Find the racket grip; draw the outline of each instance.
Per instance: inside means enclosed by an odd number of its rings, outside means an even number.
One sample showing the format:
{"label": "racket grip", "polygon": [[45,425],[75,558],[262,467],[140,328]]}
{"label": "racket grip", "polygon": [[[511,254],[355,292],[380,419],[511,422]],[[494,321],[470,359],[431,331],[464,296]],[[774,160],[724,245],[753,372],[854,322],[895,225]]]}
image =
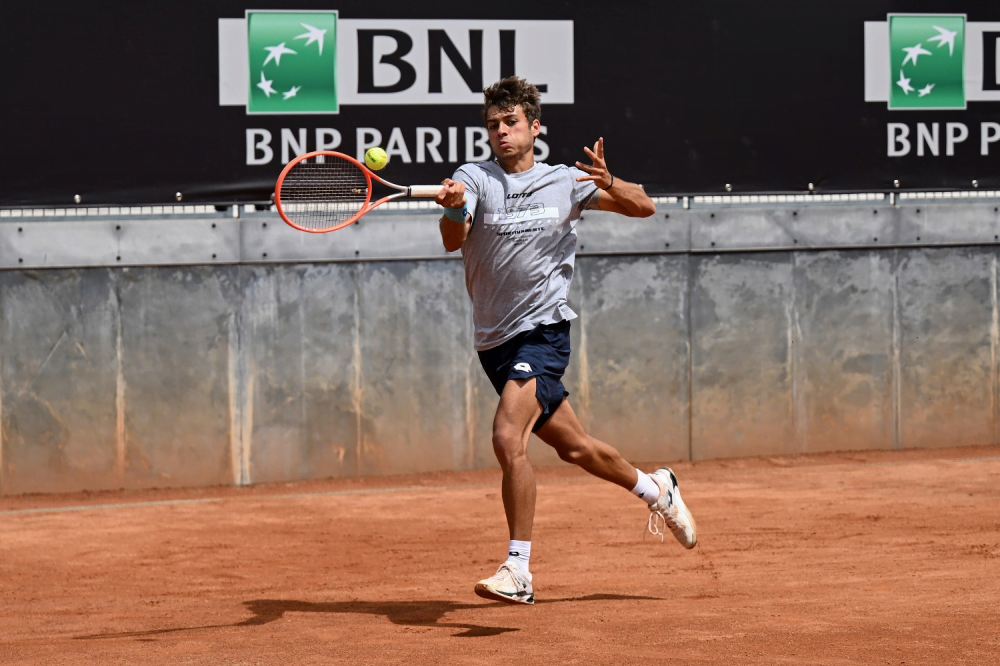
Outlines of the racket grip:
{"label": "racket grip", "polygon": [[433,198],[442,190],[442,185],[416,185],[408,187],[407,196],[421,198]]}

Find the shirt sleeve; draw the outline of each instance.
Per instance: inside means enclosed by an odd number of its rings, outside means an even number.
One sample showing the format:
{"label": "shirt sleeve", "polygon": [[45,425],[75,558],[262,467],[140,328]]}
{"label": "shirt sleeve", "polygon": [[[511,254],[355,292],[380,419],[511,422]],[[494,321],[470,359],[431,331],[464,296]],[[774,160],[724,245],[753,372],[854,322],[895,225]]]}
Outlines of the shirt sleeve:
{"label": "shirt sleeve", "polygon": [[596,198],[598,189],[596,185],[593,181],[588,181],[576,182],[577,177],[590,175],[576,167],[569,167],[569,173],[572,180],[573,189],[571,199],[573,206],[575,217],[579,217],[588,206],[592,199],[596,202]]}
{"label": "shirt sleeve", "polygon": [[478,180],[474,175],[465,169],[465,167],[461,167],[452,175],[452,180],[466,184],[466,192],[465,192],[468,210],[474,221],[476,217],[476,209],[480,196],[480,188]]}

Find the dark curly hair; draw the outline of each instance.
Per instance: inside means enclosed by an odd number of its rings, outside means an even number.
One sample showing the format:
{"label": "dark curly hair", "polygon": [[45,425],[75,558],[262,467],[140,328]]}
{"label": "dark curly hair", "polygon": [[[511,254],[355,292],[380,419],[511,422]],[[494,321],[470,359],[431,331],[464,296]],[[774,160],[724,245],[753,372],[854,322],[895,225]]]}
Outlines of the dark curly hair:
{"label": "dark curly hair", "polygon": [[497,107],[503,110],[508,110],[520,105],[529,123],[541,118],[540,94],[536,86],[517,76],[513,76],[502,79],[484,90],[484,106],[482,112],[482,116],[485,123],[487,113],[491,107]]}

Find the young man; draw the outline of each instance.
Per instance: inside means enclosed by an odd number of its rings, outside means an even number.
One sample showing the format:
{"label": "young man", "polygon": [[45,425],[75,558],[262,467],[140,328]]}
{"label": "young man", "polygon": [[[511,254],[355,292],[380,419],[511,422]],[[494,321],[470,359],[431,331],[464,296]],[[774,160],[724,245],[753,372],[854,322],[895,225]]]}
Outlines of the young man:
{"label": "young man", "polygon": [[529,564],[536,491],[534,472],[526,454],[531,431],[556,450],[560,458],[636,494],[650,509],[648,529],[662,538],[664,523],[687,549],[696,545],[696,524],[681,498],[674,473],[667,467],[648,475],[626,462],[615,448],[588,435],[574,413],[561,380],[570,356],[569,321],[577,316],[566,303],[574,268],[576,238],[575,225],[584,209],[597,209],[634,217],[653,216],[656,207],[640,187],[612,176],[605,162],[603,138],[584,150],[593,164],[576,163],[577,168],[535,162],[533,148],[540,129],[540,96],[536,86],[511,76],[486,89],[483,113],[495,161],[463,165],[444,184],[435,201],[446,210],[439,227],[447,251],[463,250],[467,289],[472,300],[476,347],[483,367],[501,398],[493,421],[493,446],[503,473],[502,494],[510,538],[507,559],[493,576],[478,582],[474,591],[482,597],[513,603],[535,602]]}

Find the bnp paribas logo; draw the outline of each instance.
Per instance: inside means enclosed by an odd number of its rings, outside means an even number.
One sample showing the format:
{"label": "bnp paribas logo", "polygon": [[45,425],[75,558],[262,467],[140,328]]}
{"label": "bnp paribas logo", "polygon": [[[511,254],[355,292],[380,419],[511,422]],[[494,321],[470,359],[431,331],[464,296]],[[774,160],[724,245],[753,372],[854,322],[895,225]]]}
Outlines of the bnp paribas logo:
{"label": "bnp paribas logo", "polygon": [[890,52],[889,61],[893,82],[888,100],[890,109],[966,109],[964,56],[966,27],[965,17],[960,15],[890,15],[888,19]]}
{"label": "bnp paribas logo", "polygon": [[281,113],[335,113],[339,111],[336,80],[336,58],[337,12],[292,12],[248,11],[246,21],[249,70],[247,112],[252,114]]}

